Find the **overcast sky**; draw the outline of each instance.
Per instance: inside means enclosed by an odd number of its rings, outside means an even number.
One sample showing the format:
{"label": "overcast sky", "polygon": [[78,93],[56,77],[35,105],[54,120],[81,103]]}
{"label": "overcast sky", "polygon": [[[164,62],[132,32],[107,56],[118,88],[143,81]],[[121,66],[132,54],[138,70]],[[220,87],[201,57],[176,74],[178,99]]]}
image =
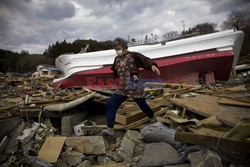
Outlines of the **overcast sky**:
{"label": "overcast sky", "polygon": [[65,39],[69,42],[79,39],[112,40],[116,37],[122,37],[127,39],[128,35],[139,39],[146,34],[156,34],[160,36],[169,31],[177,31],[179,32],[183,30],[181,20],[185,20],[186,29],[200,23],[209,22],[213,22],[217,24],[217,29],[220,30],[220,26],[222,22],[231,11],[242,8],[246,9],[250,9],[250,2],[247,0],[71,0],[73,1],[65,0],[0,0],[0,48],[3,49],[15,51],[27,50],[31,53],[43,53],[48,45]]}

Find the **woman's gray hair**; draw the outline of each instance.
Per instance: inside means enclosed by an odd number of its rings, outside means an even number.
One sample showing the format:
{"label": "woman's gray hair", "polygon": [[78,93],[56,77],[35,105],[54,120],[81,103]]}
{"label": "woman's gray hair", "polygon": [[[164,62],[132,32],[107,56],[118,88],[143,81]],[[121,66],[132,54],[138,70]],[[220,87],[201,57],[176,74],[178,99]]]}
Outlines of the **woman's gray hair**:
{"label": "woman's gray hair", "polygon": [[127,41],[122,38],[119,37],[117,38],[113,41],[113,44],[114,48],[119,45],[126,49],[128,49],[127,42]]}

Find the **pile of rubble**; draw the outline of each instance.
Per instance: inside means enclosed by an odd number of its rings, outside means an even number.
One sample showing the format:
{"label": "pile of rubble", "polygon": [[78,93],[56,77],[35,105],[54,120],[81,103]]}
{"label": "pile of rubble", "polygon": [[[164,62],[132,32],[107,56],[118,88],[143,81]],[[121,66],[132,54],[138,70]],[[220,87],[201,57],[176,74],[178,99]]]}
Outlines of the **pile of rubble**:
{"label": "pile of rubble", "polygon": [[104,107],[113,90],[63,89],[53,89],[50,80],[31,80],[27,78],[1,78],[0,92],[0,122],[1,126],[0,163],[4,166],[42,166],[46,167],[55,166],[85,167],[92,166],[102,167],[149,166],[177,166],[181,167],[196,166],[245,166],[249,165],[250,143],[250,94],[245,85],[227,85],[222,83],[214,85],[198,85],[154,83],[146,83],[145,96],[150,107],[154,110],[157,122],[151,125],[148,119],[135,103],[130,99],[126,100],[117,112],[114,137],[105,137],[101,136],[102,129],[106,128]]}

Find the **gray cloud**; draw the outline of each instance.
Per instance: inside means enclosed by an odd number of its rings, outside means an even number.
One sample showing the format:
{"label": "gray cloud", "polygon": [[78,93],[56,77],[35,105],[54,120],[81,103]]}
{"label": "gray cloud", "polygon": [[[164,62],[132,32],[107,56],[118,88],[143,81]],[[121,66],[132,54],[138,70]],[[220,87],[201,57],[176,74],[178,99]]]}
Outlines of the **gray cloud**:
{"label": "gray cloud", "polygon": [[[0,15],[0,24],[1,22],[0,27],[0,32],[5,32],[9,29],[9,25],[7,20],[3,17]],[[3,35],[4,35],[4,34],[3,33]]]}
{"label": "gray cloud", "polygon": [[212,0],[211,7],[211,12],[213,13],[217,13],[233,11],[243,7],[248,3],[249,3],[249,0]]}
{"label": "gray cloud", "polygon": [[6,9],[13,14],[18,14],[16,13],[21,14],[19,13],[24,14],[28,14],[29,8],[29,7],[32,3],[31,2],[33,1],[25,0],[1,0],[0,3],[0,9]]}
{"label": "gray cloud", "polygon": [[118,36],[126,38],[129,36],[139,39],[146,34],[154,33],[160,35],[169,31],[182,31],[182,25],[180,21],[184,19],[186,24],[186,28],[191,27],[199,23],[208,22],[213,22],[220,25],[230,11],[250,5],[250,3],[243,0],[205,0],[174,0],[140,0],[136,1],[132,0],[71,0],[73,1],[62,0],[58,1],[54,0],[1,0],[0,5],[0,48],[16,51],[20,51],[23,49],[29,50],[30,53],[41,53],[47,48],[49,44],[64,40],[72,42],[77,39],[86,39],[90,38],[98,40],[111,40]]}
{"label": "gray cloud", "polygon": [[66,18],[70,18],[74,16],[76,11],[76,9],[73,4],[70,4],[72,3],[65,1],[67,2],[55,1],[46,1],[42,6],[42,8],[37,10],[39,11],[36,13],[36,17],[39,18],[49,20],[58,20]]}

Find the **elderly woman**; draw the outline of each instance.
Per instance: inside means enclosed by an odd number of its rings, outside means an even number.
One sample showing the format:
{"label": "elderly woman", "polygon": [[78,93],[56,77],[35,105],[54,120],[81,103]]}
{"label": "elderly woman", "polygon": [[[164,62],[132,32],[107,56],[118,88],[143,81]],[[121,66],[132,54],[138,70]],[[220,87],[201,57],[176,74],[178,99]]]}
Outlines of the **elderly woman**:
{"label": "elderly woman", "polygon": [[117,91],[113,94],[109,100],[106,105],[107,119],[107,129],[102,132],[104,136],[113,136],[114,132],[113,128],[115,123],[115,118],[117,110],[122,103],[129,97],[134,99],[134,100],[143,112],[150,118],[150,122],[155,122],[154,112],[152,110],[147,104],[144,95],[144,89],[133,83],[139,83],[139,79],[140,77],[139,72],[139,68],[143,68],[157,73],[157,75],[160,75],[160,71],[157,64],[149,58],[139,53],[135,52],[129,52],[127,49],[127,43],[124,39],[120,38],[116,38],[114,41],[114,47],[116,51],[117,55],[111,68],[113,72],[115,78],[121,79],[122,83]]}

